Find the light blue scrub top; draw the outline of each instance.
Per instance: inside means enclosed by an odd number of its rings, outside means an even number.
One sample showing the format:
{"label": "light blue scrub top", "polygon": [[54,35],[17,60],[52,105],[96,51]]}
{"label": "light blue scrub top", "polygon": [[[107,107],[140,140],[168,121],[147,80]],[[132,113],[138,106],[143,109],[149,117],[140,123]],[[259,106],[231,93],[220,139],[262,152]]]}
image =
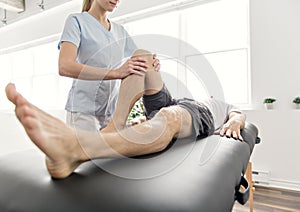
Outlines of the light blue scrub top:
{"label": "light blue scrub top", "polygon": [[[110,32],[106,29],[92,16],[86,12],[73,14],[67,18],[61,38],[58,47],[60,50],[61,43],[67,41],[72,43],[77,46],[78,50],[77,58],[77,62],[88,65],[101,68],[115,69],[121,65],[123,59],[132,55],[137,48],[125,29],[120,25],[111,22],[111,27]],[[79,112],[92,115],[109,117],[114,113],[120,85],[120,80],[84,80],[74,79],[69,94],[65,109],[71,112]]]}

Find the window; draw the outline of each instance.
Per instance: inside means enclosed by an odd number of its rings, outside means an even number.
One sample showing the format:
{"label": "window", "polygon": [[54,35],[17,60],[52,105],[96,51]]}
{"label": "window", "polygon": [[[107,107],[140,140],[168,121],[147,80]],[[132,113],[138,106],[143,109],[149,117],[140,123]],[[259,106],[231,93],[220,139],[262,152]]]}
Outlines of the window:
{"label": "window", "polygon": [[[0,55],[0,63],[1,63],[3,72],[0,81],[0,89],[4,91],[5,87],[8,82],[16,83],[18,91],[19,89],[25,97],[36,105],[44,109],[63,109],[67,98],[67,93],[71,85],[72,80],[61,77],[58,74],[58,56],[59,52],[57,49],[57,45],[58,41],[51,41],[41,45],[27,48],[7,54]],[[13,106],[5,97],[5,93],[1,92],[1,110],[9,110],[13,108]]]}
{"label": "window", "polygon": [[[160,14],[156,11],[148,11],[148,18],[146,13],[143,16],[131,17],[128,22],[124,24],[125,27],[133,37],[149,34],[158,34],[173,37],[197,49],[200,54],[182,55],[177,58],[170,57],[163,55],[160,57],[162,65],[162,73],[171,71],[172,75],[167,75],[163,74],[167,85],[170,85],[176,96],[180,97],[184,95],[191,96],[195,99],[200,100],[212,96],[210,92],[203,81],[195,76],[195,72],[188,68],[188,64],[182,64],[182,62],[187,62],[190,58],[204,56],[211,66],[217,77],[224,95],[224,100],[240,106],[250,104],[249,49],[249,45],[248,0],[220,0],[216,1],[195,1],[191,5],[190,1],[181,1],[181,3],[172,5],[167,8],[162,5],[161,10],[163,14]],[[182,45],[177,45],[178,52],[184,52]],[[177,78],[176,86],[174,83],[173,77]],[[189,92],[182,92],[183,86]]]}
{"label": "window", "polygon": [[[170,12],[153,16],[146,18],[139,19],[131,22],[124,25],[130,35],[132,36],[136,43],[147,43],[153,36],[151,35],[162,35],[166,37],[173,37],[178,38],[179,34],[179,14],[176,10],[175,12]],[[164,80],[168,88],[174,97],[178,97],[178,87],[177,83],[178,73],[177,74],[178,67],[178,63],[176,59],[170,57],[170,55],[158,55],[160,60],[163,65],[161,69],[161,73]],[[148,46],[145,49],[149,50]]]}

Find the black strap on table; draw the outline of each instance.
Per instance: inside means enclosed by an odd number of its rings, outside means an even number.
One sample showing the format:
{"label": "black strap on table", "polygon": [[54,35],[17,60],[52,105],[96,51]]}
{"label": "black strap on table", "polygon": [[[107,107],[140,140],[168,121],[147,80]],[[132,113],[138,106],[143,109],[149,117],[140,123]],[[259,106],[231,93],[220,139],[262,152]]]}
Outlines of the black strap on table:
{"label": "black strap on table", "polygon": [[[241,175],[241,179],[240,184],[236,189],[235,194],[235,198],[239,203],[243,205],[248,201],[250,192],[250,187],[248,182],[243,175],[242,177]],[[242,192],[240,191],[240,187],[243,186],[245,190]]]}

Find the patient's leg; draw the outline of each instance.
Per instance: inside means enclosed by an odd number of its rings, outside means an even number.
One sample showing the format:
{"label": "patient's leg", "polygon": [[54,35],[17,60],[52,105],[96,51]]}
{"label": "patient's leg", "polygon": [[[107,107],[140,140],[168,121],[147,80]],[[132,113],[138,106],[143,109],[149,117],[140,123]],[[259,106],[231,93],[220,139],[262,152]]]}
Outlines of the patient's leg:
{"label": "patient's leg", "polygon": [[[154,70],[153,63],[153,55],[149,52],[145,50],[137,50],[132,57],[140,57],[146,60],[148,68],[145,76],[135,75],[131,75],[122,80],[120,91],[115,112],[112,119],[108,125],[100,132],[112,132],[116,131],[121,130],[125,127],[128,116],[132,108],[137,100],[143,95],[152,95],[160,91],[163,86],[163,82],[160,73]],[[179,138],[183,138],[191,135],[192,131],[192,119],[190,113],[186,110],[182,108],[178,108],[182,117],[182,123],[180,123],[181,127],[179,132],[177,132],[175,136]]]}
{"label": "patient's leg", "polygon": [[111,132],[123,129],[126,124],[127,118],[132,108],[137,100],[141,98],[141,96],[145,94],[148,95],[154,94],[161,90],[163,86],[163,82],[159,72],[154,71],[154,67],[152,66],[153,62],[153,56],[150,52],[143,50],[137,50],[132,57],[139,57],[145,59],[147,62],[147,73],[143,76],[135,75],[131,75],[122,80],[118,99],[117,103],[116,110],[111,121],[106,128],[101,131],[106,132]]}
{"label": "patient's leg", "polygon": [[46,156],[46,163],[49,173],[55,178],[63,178],[68,176],[83,162],[94,158],[113,157],[117,157],[121,155],[126,156],[131,156],[151,153],[163,150],[169,143],[175,134],[179,132],[180,128],[182,108],[176,106],[163,109],[151,120],[139,125],[124,129],[114,133],[91,132],[77,131],[69,127],[59,120],[39,109],[24,99],[16,90],[13,84],[8,84],[6,88],[6,93],[8,98],[16,107],[15,111],[18,118],[24,127],[26,132],[33,142]]}

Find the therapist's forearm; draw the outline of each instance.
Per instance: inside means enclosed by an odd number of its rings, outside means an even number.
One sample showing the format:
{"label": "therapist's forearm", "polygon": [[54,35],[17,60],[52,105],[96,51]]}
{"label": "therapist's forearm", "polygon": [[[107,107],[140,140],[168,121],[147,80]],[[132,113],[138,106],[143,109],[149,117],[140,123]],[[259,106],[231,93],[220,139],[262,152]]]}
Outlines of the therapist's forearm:
{"label": "therapist's forearm", "polygon": [[93,67],[88,65],[84,65],[76,62],[70,61],[66,61],[64,62],[60,62],[59,65],[59,74],[62,76],[78,79],[87,80],[108,80],[119,79],[117,73],[116,75],[116,70],[112,70],[104,68]]}

